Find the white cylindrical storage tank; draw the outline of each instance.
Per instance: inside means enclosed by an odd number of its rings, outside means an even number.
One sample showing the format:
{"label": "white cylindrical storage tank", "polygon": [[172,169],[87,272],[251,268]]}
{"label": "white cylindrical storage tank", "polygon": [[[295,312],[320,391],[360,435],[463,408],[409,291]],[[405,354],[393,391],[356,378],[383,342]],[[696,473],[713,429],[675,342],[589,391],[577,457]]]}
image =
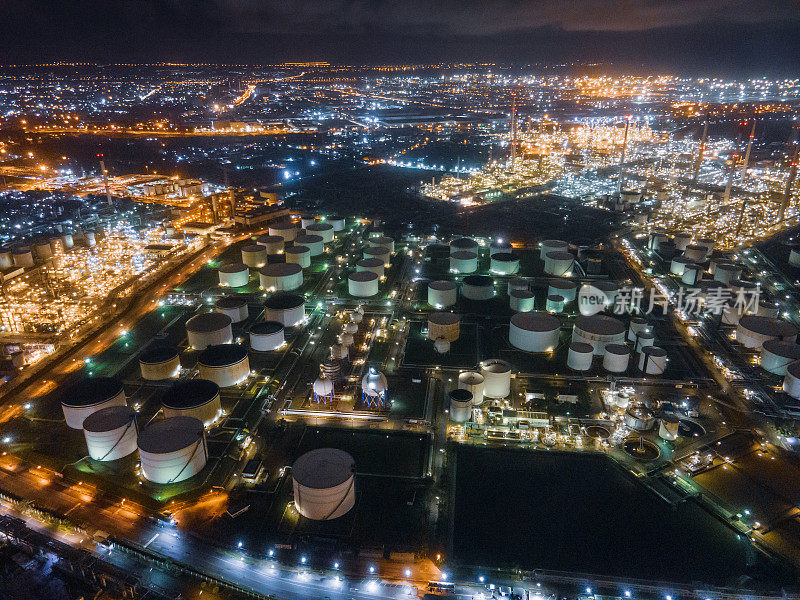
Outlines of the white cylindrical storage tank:
{"label": "white cylindrical storage tank", "polygon": [[267,261],[267,253],[265,247],[259,244],[248,244],[241,247],[242,263],[251,268],[259,268],[265,265]]}
{"label": "white cylindrical storage tank", "polygon": [[478,267],[478,254],[472,251],[464,250],[462,251],[455,252],[450,255],[450,271],[457,273],[474,273]]}
{"label": "white cylindrical storage tank", "polygon": [[295,240],[295,244],[299,246],[304,246],[310,249],[310,257],[319,256],[324,252],[324,246],[323,239],[321,236],[313,234],[306,234],[302,235],[298,235]]}
{"label": "white cylindrical storage tank", "polygon": [[727,284],[730,284],[730,282],[738,279],[742,273],[742,268],[740,265],[733,263],[721,263],[716,265],[714,273],[714,280]]}
{"label": "white cylindrical storage tank", "polygon": [[708,247],[697,244],[688,244],[683,252],[683,256],[688,260],[695,263],[702,262],[705,260],[707,249]]}
{"label": "white cylindrical storage tank", "polygon": [[344,451],[331,448],[319,448],[306,453],[299,457],[292,466],[293,491],[295,507],[302,516],[314,520],[330,520],[343,516],[353,508],[355,503],[355,465],[352,457]]}
{"label": "white cylindrical storage tank", "polygon": [[545,240],[539,243],[540,249],[540,258],[544,261],[547,254],[551,252],[568,252],[569,245],[566,241],[558,240]]}
{"label": "white cylindrical storage tank", "polygon": [[334,232],[335,230],[333,224],[328,222],[317,222],[307,227],[306,230],[307,234],[312,235],[319,235],[322,239],[323,243],[328,243],[333,241],[334,237]]}
{"label": "white cylindrical storage tank", "polygon": [[277,263],[269,264],[260,269],[259,274],[260,287],[265,290],[272,291],[291,291],[300,288],[303,283],[303,271],[301,266],[296,263],[286,262],[288,263]]}
{"label": "white cylindrical storage tank", "polygon": [[450,403],[449,414],[449,419],[457,423],[464,423],[468,421],[472,415],[473,399],[472,393],[466,389],[457,388],[452,390],[448,395]]}
{"label": "white cylindrical storage tank", "polygon": [[513,291],[530,291],[530,287],[532,282],[532,279],[528,277],[515,277],[508,280],[507,287],[507,291],[509,294]]}
{"label": "white cylindrical storage tank", "polygon": [[247,351],[243,346],[236,344],[209,345],[199,356],[197,366],[200,378],[214,382],[220,387],[226,387],[236,385],[247,379],[250,373],[249,357]]}
{"label": "white cylindrical storage tank", "polygon": [[457,340],[459,336],[460,316],[454,313],[444,312],[436,312],[428,314],[428,336],[430,340],[444,339],[449,342],[453,342]]}
{"label": "white cylindrical storage tank", "polygon": [[696,264],[692,263],[686,263],[681,278],[682,283],[691,286],[695,285],[701,277],[702,267]]}
{"label": "white cylindrical storage tank", "polygon": [[385,266],[389,266],[391,259],[391,253],[388,247],[382,246],[367,246],[363,252],[364,258],[377,258],[383,261]]}
{"label": "white cylindrical storage tank", "polygon": [[286,258],[286,262],[298,264],[303,268],[308,268],[311,264],[311,250],[306,246],[297,245],[285,249],[284,253]]}
{"label": "white cylindrical storage tank", "polygon": [[627,340],[633,342],[637,339],[637,335],[649,330],[648,324],[645,318],[641,317],[632,317],[629,323],[628,331],[627,336]]}
{"label": "white cylindrical storage tank", "polygon": [[491,256],[490,263],[490,271],[500,275],[509,275],[517,273],[519,269],[519,259],[511,253],[498,253]]}
{"label": "white cylindrical storage tank", "polygon": [[348,290],[350,294],[355,297],[369,297],[377,295],[379,290],[379,278],[376,273],[369,271],[356,271],[348,274]]}
{"label": "white cylindrical storage tank", "polygon": [[161,401],[163,411],[165,418],[179,416],[196,418],[208,426],[220,417],[222,413],[220,397],[220,388],[215,382],[204,379],[191,379],[174,383],[164,394]]}
{"label": "white cylindrical storage tank", "polygon": [[389,249],[390,253],[395,253],[395,243],[393,239],[389,237],[385,236],[378,236],[380,237],[373,238],[369,240],[371,245],[378,247],[385,247]]}
{"label": "white cylindrical storage tank", "polygon": [[41,260],[46,260],[52,257],[53,251],[49,241],[40,241],[35,243],[33,247],[33,251],[36,257]]}
{"label": "white cylindrical storage tank", "polygon": [[331,226],[334,232],[339,232],[344,230],[346,226],[345,220],[343,217],[336,215],[326,218],[327,221]]}
{"label": "white cylindrical storage tank", "polygon": [[473,406],[479,406],[483,404],[484,388],[484,377],[480,373],[471,371],[459,373],[458,384],[458,388],[468,390],[472,395],[472,400]]}
{"label": "white cylindrical storage tank", "polygon": [[9,268],[13,266],[13,260],[11,251],[4,249],[0,251],[0,268],[3,269]]}
{"label": "white cylindrical storage tank", "polygon": [[238,323],[247,319],[249,314],[248,304],[246,298],[231,296],[221,298],[216,301],[215,307],[215,311],[230,317],[233,323]]}
{"label": "white cylindrical storage tank", "polygon": [[137,440],[138,432],[135,412],[127,406],[110,406],[90,414],[83,422],[83,430],[89,455],[93,460],[102,461],[110,461],[117,460],[131,454],[137,450]]}
{"label": "white cylindrical storage tank", "polygon": [[761,299],[758,304],[755,314],[761,316],[772,318],[777,318],[778,314],[778,307],[774,302],[770,302],[765,299]]}
{"label": "white cylindrical storage tank", "polygon": [[154,422],[138,435],[138,445],[142,474],[150,482],[162,484],[179,482],[188,479],[201,471],[206,463],[208,455],[203,422],[192,417],[176,416]]}
{"label": "white cylindrical storage tank", "polygon": [[85,242],[88,247],[94,247],[96,244],[96,235],[94,231],[86,231],[84,235]]}
{"label": "white cylindrical storage tank", "polygon": [[646,346],[640,351],[639,356],[638,367],[644,374],[653,375],[660,375],[665,371],[668,360],[666,351],[662,348],[654,346]]}
{"label": "white cylindrical storage tank", "polygon": [[753,315],[743,315],[738,322],[736,330],[736,340],[740,343],[749,348],[758,348],[762,346],[764,342],[770,339],[774,339],[791,342],[795,342],[797,337],[797,328],[791,323],[763,316]]}
{"label": "white cylindrical storage tank", "polygon": [[62,395],[61,402],[63,412],[67,426],[73,429],[82,429],[83,421],[90,415],[99,410],[112,406],[126,406],[126,397],[122,383],[116,379],[107,377],[94,377],[84,379],[69,386]]}
{"label": "white cylindrical storage tank", "polygon": [[438,281],[432,281],[428,284],[427,297],[428,304],[436,308],[444,308],[455,305],[457,301],[457,283],[450,281],[440,280]]}
{"label": "white cylindrical storage tank", "polygon": [[670,237],[666,233],[660,232],[653,232],[649,234],[648,241],[648,247],[656,252],[660,249],[661,245],[670,241]]}
{"label": "white cylindrical storage tank", "polygon": [[65,250],[73,248],[74,244],[74,240],[73,235],[69,233],[66,233],[61,236],[62,245]]}
{"label": "white cylindrical storage tank", "polygon": [[434,348],[438,354],[444,354],[450,351],[451,342],[443,338],[436,338],[434,341]]}
{"label": "white cylindrical storage tank", "polygon": [[760,366],[769,372],[778,375],[785,375],[788,365],[796,361],[800,360],[800,346],[794,342],[789,342],[772,339],[768,340],[763,343],[759,361]]}
{"label": "white cylindrical storage tank", "polygon": [[800,361],[789,364],[783,382],[783,391],[795,399],[800,399]]}
{"label": "white cylindrical storage tank", "polygon": [[302,230],[305,229],[316,222],[316,217],[312,215],[301,215],[300,221]]}
{"label": "white cylindrical storage tank", "polygon": [[645,347],[654,345],[655,340],[655,336],[652,332],[648,331],[643,331],[638,334],[633,341],[634,345],[633,352],[638,352]]}
{"label": "white cylindrical storage tank", "polygon": [[520,312],[529,312],[534,310],[535,297],[532,292],[525,290],[514,290],[509,293],[509,305],[512,310]]}
{"label": "white cylindrical storage tank", "polygon": [[683,252],[687,246],[691,243],[692,237],[689,233],[682,232],[680,233],[676,233],[673,238],[673,242],[675,246],[678,251]]}
{"label": "white cylindrical storage tank", "polygon": [[678,437],[680,421],[676,415],[668,413],[664,413],[660,419],[659,426],[659,437],[664,440],[673,441]]}
{"label": "white cylindrical storage tank", "polygon": [[711,238],[701,238],[696,240],[695,244],[706,248],[706,251],[703,260],[708,259],[711,255],[714,249],[715,245],[715,240]]}
{"label": "white cylindrical storage tank", "polygon": [[630,356],[630,352],[627,346],[623,344],[612,343],[605,346],[605,352],[603,356],[603,367],[606,371],[614,373],[621,373],[627,370]]}
{"label": "white cylindrical storage tank", "polygon": [[472,300],[481,301],[491,299],[494,295],[494,289],[492,277],[477,275],[467,275],[462,282],[462,297]]}
{"label": "white cylindrical storage tank", "polygon": [[280,222],[278,223],[273,223],[269,225],[269,234],[273,236],[279,236],[283,238],[284,243],[293,242],[297,234],[298,230],[295,224],[290,222]]}
{"label": "white cylindrical storage tank", "polygon": [[593,345],[595,355],[603,355],[607,344],[624,344],[626,331],[623,323],[615,318],[607,315],[596,314],[588,316],[580,316],[576,321],[573,328],[572,341],[581,341]]}
{"label": "white cylindrical storage tank", "polygon": [[490,257],[491,257],[497,254],[507,254],[511,253],[512,247],[510,243],[502,239],[493,240],[490,244]]}
{"label": "white cylindrical storage tank", "polygon": [[484,396],[490,398],[498,399],[507,397],[510,393],[510,387],[511,373],[512,369],[510,364],[500,359],[488,359],[480,364],[482,374],[484,378]]}
{"label": "white cylindrical storage tank", "polygon": [[719,264],[730,263],[734,263],[734,261],[729,253],[716,252],[709,260],[708,272],[712,275],[714,275],[717,267]]}
{"label": "white cylindrical storage tank", "polygon": [[212,345],[227,344],[233,342],[232,323],[232,319],[227,315],[217,312],[209,312],[195,315],[186,322],[186,327],[189,345],[195,350],[204,350],[207,346]]}
{"label": "white cylindrical storage tank", "polygon": [[248,267],[242,263],[233,263],[220,266],[218,273],[220,286],[227,287],[240,287],[248,284],[250,275]]}
{"label": "white cylindrical storage tank", "polygon": [[253,323],[249,330],[251,350],[259,351],[263,352],[270,351],[280,348],[285,342],[285,336],[284,327],[281,322],[273,321]]}
{"label": "white cylindrical storage tank", "polygon": [[451,255],[456,253],[465,251],[477,254],[478,252],[478,244],[474,239],[463,237],[461,238],[457,238],[450,242],[449,247]]}
{"label": "white cylindrical storage tank", "polygon": [[546,302],[546,311],[552,313],[559,313],[563,312],[564,308],[565,301],[563,297],[557,294],[547,295]]}
{"label": "white cylindrical storage tank", "polygon": [[607,302],[607,306],[613,306],[618,293],[619,293],[619,286],[616,282],[607,280],[600,280],[592,283],[592,286],[603,293],[606,297]]}
{"label": "white cylindrical storage tank", "polygon": [[567,366],[571,369],[578,371],[586,371],[591,368],[594,354],[592,345],[584,342],[572,342],[570,345],[567,360]]}
{"label": "white cylindrical storage tank", "polygon": [[34,266],[34,259],[30,246],[22,246],[13,249],[13,258],[14,266],[26,268]]}
{"label": "white cylindrical storage tank", "polygon": [[692,261],[684,256],[677,256],[671,260],[670,273],[677,276],[682,277],[685,271],[686,266],[692,264]]}
{"label": "white cylindrical storage tank", "polygon": [[170,347],[155,347],[144,350],[139,357],[140,370],[142,379],[153,381],[162,380],[177,377],[180,372],[180,357],[177,349]]}
{"label": "white cylindrical storage tank", "polygon": [[356,262],[356,271],[371,271],[380,277],[384,275],[385,271],[385,264],[380,258],[374,257],[364,258]]}
{"label": "white cylindrical storage tank", "polygon": [[552,275],[560,277],[567,277],[571,276],[574,263],[574,256],[568,252],[558,251],[551,251],[546,254],[544,258],[544,273],[548,275]]}
{"label": "white cylindrical storage tank", "polygon": [[268,298],[265,303],[265,320],[281,322],[285,327],[291,327],[300,324],[305,319],[305,301],[304,297],[296,294],[286,293],[277,293]]}
{"label": "white cylindrical storage tank", "polygon": [[548,284],[548,296],[553,295],[561,296],[564,300],[565,304],[574,301],[577,296],[577,283],[567,279],[551,279]]}
{"label": "white cylindrical storage tank", "polygon": [[265,250],[268,255],[274,255],[283,253],[284,249],[284,240],[282,236],[276,235],[263,234],[256,238],[256,243],[264,247]]}
{"label": "white cylindrical storage tank", "polygon": [[512,316],[509,329],[509,341],[514,347],[531,352],[548,352],[554,350],[558,344],[560,329],[560,322],[558,318],[548,312],[521,312]]}

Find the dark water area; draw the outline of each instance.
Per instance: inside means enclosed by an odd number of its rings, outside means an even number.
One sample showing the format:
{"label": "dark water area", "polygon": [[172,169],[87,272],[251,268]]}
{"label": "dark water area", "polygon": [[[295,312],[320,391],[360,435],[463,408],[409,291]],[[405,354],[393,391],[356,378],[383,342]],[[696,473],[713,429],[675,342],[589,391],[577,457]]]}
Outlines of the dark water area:
{"label": "dark water area", "polygon": [[751,546],[746,536],[740,536],[690,500],[671,505],[655,495],[605,455],[489,449],[461,446],[457,450],[455,506],[453,528],[453,559],[463,565],[542,569],[686,583],[695,582],[711,585],[776,589],[787,583],[794,584],[797,576],[768,563]]}

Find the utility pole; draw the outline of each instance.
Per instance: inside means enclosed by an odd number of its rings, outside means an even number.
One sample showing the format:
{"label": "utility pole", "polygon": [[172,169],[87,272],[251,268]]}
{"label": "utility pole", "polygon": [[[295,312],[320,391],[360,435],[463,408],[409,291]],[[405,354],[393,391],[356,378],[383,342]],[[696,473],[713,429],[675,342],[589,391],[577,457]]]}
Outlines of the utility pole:
{"label": "utility pole", "polygon": [[751,132],[748,141],[745,154],[740,176],[743,181],[746,176],[747,171],[749,164],[750,155],[753,142],[756,125],[756,121],[754,119],[752,126]]}
{"label": "utility pole", "polygon": [[693,175],[693,179],[696,183],[697,179],[698,181],[699,171],[703,160],[705,148],[707,142],[708,126],[708,122],[706,121],[703,126],[703,130],[697,156],[694,167]]}
{"label": "utility pole", "polygon": [[624,137],[619,166],[618,179],[617,194],[621,195],[623,184],[623,178],[624,166],[628,136],[630,123],[630,117],[626,117],[625,126]]}

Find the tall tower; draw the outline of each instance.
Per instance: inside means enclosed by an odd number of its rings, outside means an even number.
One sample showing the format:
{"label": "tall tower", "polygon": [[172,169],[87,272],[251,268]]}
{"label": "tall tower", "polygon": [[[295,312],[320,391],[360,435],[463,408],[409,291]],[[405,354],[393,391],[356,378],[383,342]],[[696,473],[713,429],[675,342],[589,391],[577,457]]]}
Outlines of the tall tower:
{"label": "tall tower", "polygon": [[708,126],[708,122],[706,121],[703,127],[703,131],[699,147],[698,152],[694,166],[693,176],[693,180],[696,182],[698,178],[701,165],[703,160],[705,148],[707,142]]}
{"label": "tall tower", "polygon": [[625,126],[624,137],[619,166],[618,179],[617,194],[620,195],[623,187],[624,164],[625,160],[627,143],[629,130],[630,121],[630,117],[626,117]]}
{"label": "tall tower", "polygon": [[789,205],[792,188],[797,177],[798,169],[798,159],[800,156],[800,144],[798,144],[798,129],[795,128],[792,144],[793,148],[789,150],[790,157],[790,166],[789,175],[783,197],[778,216],[778,222],[784,221],[785,216],[785,212]]}
{"label": "tall tower", "polygon": [[103,181],[109,207],[113,207],[113,203],[112,198],[110,193],[110,189],[107,177],[108,173],[104,163],[104,155],[101,153],[96,155],[99,159],[99,162],[103,179]]}
{"label": "tall tower", "polygon": [[741,170],[740,176],[743,181],[746,176],[747,170],[749,166],[749,162],[754,136],[756,124],[756,120],[753,120],[752,126],[747,145],[743,163]]}
{"label": "tall tower", "polygon": [[517,143],[517,120],[516,97],[516,91],[512,91],[512,123],[511,121],[512,131],[511,156],[511,166],[512,172],[515,168],[516,153]]}

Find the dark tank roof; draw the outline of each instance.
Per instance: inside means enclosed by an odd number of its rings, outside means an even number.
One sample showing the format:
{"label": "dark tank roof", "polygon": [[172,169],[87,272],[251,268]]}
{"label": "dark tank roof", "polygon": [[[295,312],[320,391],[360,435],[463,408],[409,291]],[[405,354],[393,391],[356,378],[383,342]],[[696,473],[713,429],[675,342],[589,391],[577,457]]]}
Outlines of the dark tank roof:
{"label": "dark tank roof", "polygon": [[168,407],[178,409],[183,409],[201,406],[211,401],[219,395],[219,386],[215,383],[211,381],[203,379],[192,379],[179,382],[172,385],[164,394],[162,398],[162,404]]}
{"label": "dark tank roof", "polygon": [[152,347],[145,350],[141,353],[139,359],[141,363],[150,364],[157,364],[167,362],[172,360],[180,354],[176,348],[169,346],[164,346],[162,347]]}
{"label": "dark tank roof", "polygon": [[247,358],[247,351],[243,346],[236,344],[221,344],[219,345],[210,345],[199,354],[198,363],[209,367],[222,367],[236,364]]}
{"label": "dark tank roof", "polygon": [[93,377],[86,378],[71,385],[65,390],[61,400],[62,404],[75,407],[88,406],[100,403],[113,398],[123,391],[123,386],[121,382],[115,378],[105,377]]}

